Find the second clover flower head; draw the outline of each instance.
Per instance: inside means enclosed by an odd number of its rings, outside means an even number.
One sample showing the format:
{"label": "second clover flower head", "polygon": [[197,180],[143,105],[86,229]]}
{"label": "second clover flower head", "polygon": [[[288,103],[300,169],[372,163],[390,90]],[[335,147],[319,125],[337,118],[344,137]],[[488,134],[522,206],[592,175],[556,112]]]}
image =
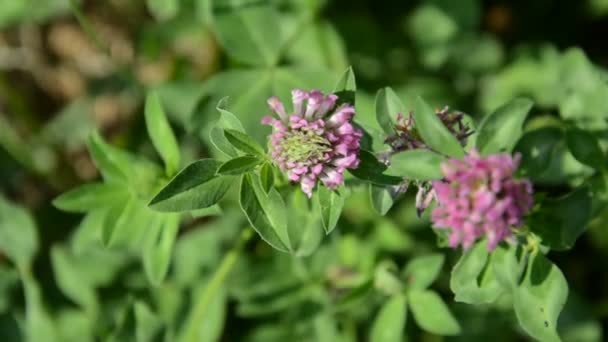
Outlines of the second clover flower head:
{"label": "second clover flower head", "polygon": [[276,96],[268,99],[269,106],[279,117],[264,117],[261,123],[272,126],[273,132],[269,137],[270,153],[274,162],[282,171],[286,173],[290,181],[300,183],[302,191],[310,198],[315,185],[320,182],[329,189],[334,189],[344,183],[343,173],[347,169],[357,168],[359,161],[358,156],[362,134],[360,130],[353,127],[351,121],[355,113],[354,107],[346,103],[336,107],[337,96],[333,94],[325,95],[318,90],[306,91],[296,89],[292,91],[293,111],[288,113],[283,104]]}
{"label": "second clover flower head", "polygon": [[533,204],[531,183],[525,179],[515,179],[513,175],[519,165],[519,155],[512,157],[507,154],[499,154],[482,157],[475,150],[462,159],[452,159],[442,165],[442,171],[446,180],[433,182],[433,187],[437,197],[438,205],[433,211],[431,216],[434,226],[439,229],[450,229],[449,244],[452,248],[461,245],[465,248],[470,248],[478,238],[486,237],[488,241],[488,250],[494,250],[499,242],[511,236],[511,228],[519,226],[523,223],[522,217],[529,212]]}

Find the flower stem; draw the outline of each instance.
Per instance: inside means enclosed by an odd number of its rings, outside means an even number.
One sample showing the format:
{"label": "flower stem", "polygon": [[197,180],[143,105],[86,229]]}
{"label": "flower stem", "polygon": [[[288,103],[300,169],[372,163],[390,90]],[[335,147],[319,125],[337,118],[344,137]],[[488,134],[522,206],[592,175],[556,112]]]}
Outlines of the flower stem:
{"label": "flower stem", "polygon": [[198,336],[201,325],[210,303],[217,292],[236,263],[245,244],[253,235],[252,229],[246,228],[241,234],[235,246],[229,251],[225,255],[220,265],[213,275],[202,294],[198,299],[187,320],[183,335],[181,337],[180,341],[185,342],[193,342],[199,340]]}

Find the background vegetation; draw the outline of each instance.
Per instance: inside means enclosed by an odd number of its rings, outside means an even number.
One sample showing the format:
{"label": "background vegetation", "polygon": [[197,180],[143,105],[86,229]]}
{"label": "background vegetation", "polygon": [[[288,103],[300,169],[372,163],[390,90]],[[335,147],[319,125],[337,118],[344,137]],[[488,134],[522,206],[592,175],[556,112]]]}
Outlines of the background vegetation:
{"label": "background vegetation", "polygon": [[[438,324],[449,331],[429,331],[407,319],[406,332],[410,340],[514,341],[528,339],[517,323],[507,295],[491,305],[472,306],[456,302],[449,286],[450,272],[461,252],[439,248],[426,216],[418,220],[410,192],[383,217],[371,208],[367,191],[354,187],[336,229],[310,257],[297,257],[275,251],[255,235],[249,237],[234,188],[220,207],[161,218],[147,212],[144,204],[160,187],[151,179],[162,173],[161,162],[147,133],[144,106],[146,92],[155,89],[179,141],[182,167],[192,160],[216,154],[207,137],[218,116],[217,103],[227,95],[226,107],[238,116],[249,133],[262,143],[269,130],[258,125],[260,118],[268,113],[266,100],[271,94],[285,97],[293,87],[331,90],[343,71],[352,66],[357,78],[357,118],[366,130],[375,132],[374,95],[381,87],[391,86],[407,106],[420,94],[437,108],[446,105],[479,119],[515,96],[528,96],[535,104],[524,131],[543,131],[523,137],[543,142],[538,162],[544,173],[532,173],[537,190],[555,196],[563,195],[594,173],[593,169],[573,157],[562,138],[550,129],[572,125],[589,131],[599,140],[603,157],[608,143],[608,75],[604,68],[608,63],[608,0],[565,1],[551,0],[524,1],[438,0],[415,1],[231,0],[147,0],[129,1],[7,0],[0,2],[0,308],[0,340],[83,341],[103,340],[270,341],[338,341],[367,340],[374,333],[373,322],[393,285],[382,273],[395,269],[407,279],[407,263],[421,256],[434,258],[437,279],[430,287],[441,295],[460,325],[460,335],[449,337],[451,316]],[[570,251],[549,253],[568,281],[571,295],[560,318],[559,333],[565,341],[600,341],[608,324],[608,274],[604,269],[608,251],[608,209],[593,207],[596,218]],[[128,180],[134,197],[103,196],[101,191],[93,202],[106,201],[110,209],[66,213],[55,208],[50,202],[63,192],[101,177],[91,157],[95,149],[126,149],[139,158],[126,164],[150,176]],[[108,216],[125,232],[110,249],[99,244],[98,227],[107,226]],[[158,220],[178,234],[146,243],[147,228]],[[592,186],[605,191],[606,173]],[[19,234],[6,233],[7,227],[19,227]],[[516,149],[527,152],[523,142]]]}

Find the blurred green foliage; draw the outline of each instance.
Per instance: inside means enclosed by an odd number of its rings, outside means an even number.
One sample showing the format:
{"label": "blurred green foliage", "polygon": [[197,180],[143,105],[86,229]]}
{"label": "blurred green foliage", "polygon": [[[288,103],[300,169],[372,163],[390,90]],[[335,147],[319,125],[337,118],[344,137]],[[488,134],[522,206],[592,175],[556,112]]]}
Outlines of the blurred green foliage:
{"label": "blurred green foliage", "polygon": [[[0,306],[0,339],[4,341],[287,341],[392,341],[415,340],[510,341],[530,338],[553,340],[557,332],[564,341],[601,341],[608,324],[608,278],[603,261],[608,255],[608,179],[605,162],[608,145],[608,54],[603,39],[608,33],[608,1],[528,1],[430,0],[403,2],[294,0],[141,0],[133,1],[7,0],[0,2]],[[298,246],[285,245],[280,236],[269,242],[299,255],[277,252],[249,230],[250,224],[238,209],[237,178],[230,174],[264,162],[250,159],[224,166],[223,180],[211,185],[226,191],[222,205],[185,213],[162,214],[156,211],[182,201],[214,201],[162,192],[152,199],[170,179],[179,179],[188,169],[177,172],[195,159],[239,155],[217,127],[252,134],[245,146],[255,151],[270,131],[258,121],[268,112],[266,100],[272,94],[286,100],[292,88],[331,90],[349,65],[357,76],[357,123],[370,134],[369,150],[383,150],[382,138],[398,110],[432,111],[419,95],[434,107],[449,105],[496,132],[475,137],[483,152],[512,146],[522,154],[522,173],[534,180],[543,208],[531,216],[554,251],[547,255],[560,269],[539,252],[527,260],[528,270],[539,269],[553,280],[550,288],[537,287],[530,270],[522,278],[530,286],[503,291],[513,280],[499,270],[524,270],[523,261],[503,250],[489,256],[481,243],[460,258],[460,252],[436,248],[438,238],[429,228],[427,213],[419,220],[411,193],[399,199],[380,185],[391,184],[391,178],[374,178],[372,190],[351,178],[345,199],[326,194],[312,205],[322,208],[321,226],[332,235],[315,230]],[[262,178],[248,180],[248,193],[265,191],[275,178],[268,166]],[[562,302],[569,283],[569,296],[561,315],[555,306],[539,315],[532,303]],[[307,227],[306,211],[291,210],[285,220]],[[515,112],[532,106],[525,100],[501,106],[522,95],[535,103],[527,120]],[[523,127],[523,138],[501,135],[505,127]],[[211,186],[203,180],[183,177],[182,187]],[[345,76],[338,89],[353,90],[354,81]],[[294,196],[282,207],[298,208],[302,200]],[[429,174],[404,164],[398,171]],[[403,156],[435,160],[433,154]],[[340,218],[330,209],[344,207]],[[439,136],[437,146],[449,148]],[[444,151],[457,156],[462,150]],[[253,224],[258,232],[268,228]],[[460,303],[493,303],[473,306]]]}

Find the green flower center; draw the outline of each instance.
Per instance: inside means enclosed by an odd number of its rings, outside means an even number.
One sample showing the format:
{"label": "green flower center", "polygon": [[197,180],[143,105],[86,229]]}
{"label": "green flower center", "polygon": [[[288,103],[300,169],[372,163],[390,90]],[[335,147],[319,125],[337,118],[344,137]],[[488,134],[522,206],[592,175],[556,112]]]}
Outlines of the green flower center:
{"label": "green flower center", "polygon": [[321,136],[310,130],[296,130],[286,133],[286,137],[282,140],[281,144],[282,152],[288,162],[301,163],[305,165],[309,165],[313,162],[316,162],[324,159],[324,154],[332,150],[330,142],[325,137]]}

